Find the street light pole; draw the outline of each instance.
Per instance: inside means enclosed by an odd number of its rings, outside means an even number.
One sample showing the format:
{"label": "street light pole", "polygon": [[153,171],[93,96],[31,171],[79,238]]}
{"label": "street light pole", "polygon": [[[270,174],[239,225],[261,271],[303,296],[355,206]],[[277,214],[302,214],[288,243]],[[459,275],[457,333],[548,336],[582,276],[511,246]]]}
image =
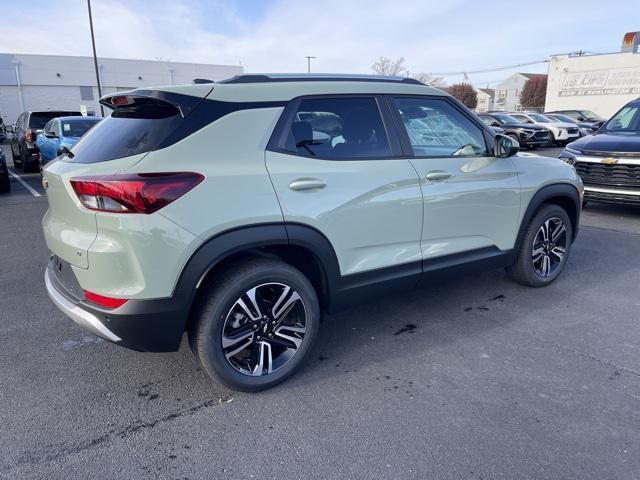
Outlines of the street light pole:
{"label": "street light pole", "polygon": [[314,59],[318,57],[312,56],[306,56],[308,67],[308,73],[312,72],[311,71],[310,64],[311,66],[311,59]]}
{"label": "street light pole", "polygon": [[[102,96],[102,91],[100,78],[96,51],[94,34],[92,18],[91,5],[91,1],[87,0],[88,11],[91,37],[93,53],[95,71],[97,83],[99,98],[103,97]],[[101,103],[100,106],[101,114],[104,118],[104,109]]]}

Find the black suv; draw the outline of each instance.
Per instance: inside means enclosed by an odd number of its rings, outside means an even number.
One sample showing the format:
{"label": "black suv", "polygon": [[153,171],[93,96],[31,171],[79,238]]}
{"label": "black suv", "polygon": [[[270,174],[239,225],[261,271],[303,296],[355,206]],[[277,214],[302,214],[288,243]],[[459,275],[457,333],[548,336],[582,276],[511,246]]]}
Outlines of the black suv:
{"label": "black suv", "polygon": [[482,113],[477,116],[486,124],[491,127],[498,127],[504,129],[504,134],[518,141],[521,146],[531,148],[535,148],[543,146],[547,146],[551,142],[551,138],[549,130],[540,126],[523,123],[509,115],[502,113]]}
{"label": "black suv", "polygon": [[628,103],[609,120],[594,134],[570,143],[560,155],[560,159],[574,166],[583,182],[585,192],[584,199],[602,202],[630,204],[640,206],[640,98]]}
{"label": "black suv", "polygon": [[24,112],[20,114],[13,129],[11,141],[11,151],[15,167],[20,166],[24,172],[38,171],[39,164],[35,155],[38,153],[36,142],[37,134],[41,132],[46,124],[53,118],[64,116],[80,116],[82,112],[76,111],[47,111],[43,112]]}

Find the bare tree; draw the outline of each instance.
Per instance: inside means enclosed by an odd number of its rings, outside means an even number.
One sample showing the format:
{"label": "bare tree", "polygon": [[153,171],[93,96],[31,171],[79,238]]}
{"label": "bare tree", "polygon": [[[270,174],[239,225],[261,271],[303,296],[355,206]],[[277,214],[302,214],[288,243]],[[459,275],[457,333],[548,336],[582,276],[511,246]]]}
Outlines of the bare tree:
{"label": "bare tree", "polygon": [[446,88],[446,82],[443,77],[435,77],[430,74],[423,72],[421,72],[411,76],[421,82],[427,85],[432,86],[438,88]]}
{"label": "bare tree", "polygon": [[371,66],[372,70],[376,75],[393,76],[402,76],[406,75],[407,71],[405,64],[405,60],[403,57],[393,60],[387,57],[382,56]]}

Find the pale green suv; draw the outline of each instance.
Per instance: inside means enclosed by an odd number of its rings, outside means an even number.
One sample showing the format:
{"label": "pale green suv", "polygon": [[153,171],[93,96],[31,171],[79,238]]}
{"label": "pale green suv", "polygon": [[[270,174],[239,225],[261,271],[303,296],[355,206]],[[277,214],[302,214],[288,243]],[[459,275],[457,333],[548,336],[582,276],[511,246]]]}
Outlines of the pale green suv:
{"label": "pale green suv", "polygon": [[140,89],[108,96],[100,101],[114,111],[68,152],[46,166],[42,174],[50,207],[43,220],[44,235],[52,256],[44,281],[50,297],[64,313],[104,339],[141,351],[170,351],[178,349],[185,331],[195,354],[208,373],[223,384],[241,390],[258,390],[273,386],[292,374],[310,352],[323,314],[375,298],[394,289],[405,290],[446,273],[502,267],[518,282],[535,287],[549,284],[561,273],[577,233],[583,188],[574,168],[558,159],[519,154],[516,141],[493,133],[472,112],[443,92],[410,79],[361,76],[243,75],[221,82],[180,87]]}

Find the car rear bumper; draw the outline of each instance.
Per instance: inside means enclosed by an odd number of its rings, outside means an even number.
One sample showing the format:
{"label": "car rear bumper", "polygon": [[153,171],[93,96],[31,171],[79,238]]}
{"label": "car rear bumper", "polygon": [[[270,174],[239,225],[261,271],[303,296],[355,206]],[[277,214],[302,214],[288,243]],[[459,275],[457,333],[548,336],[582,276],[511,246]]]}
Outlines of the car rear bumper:
{"label": "car rear bumper", "polygon": [[58,290],[54,287],[50,277],[50,269],[45,270],[45,283],[48,295],[56,306],[71,319],[88,330],[95,335],[115,343],[120,342],[121,338],[111,331],[94,315],[88,311],[83,309],[77,304],[73,302],[66,297]]}
{"label": "car rear bumper", "polygon": [[178,293],[169,298],[146,300],[130,300],[122,306],[115,309],[104,309],[94,305],[79,297],[80,286],[70,284],[69,275],[62,275],[56,269],[52,260],[45,271],[45,283],[48,295],[55,305],[71,319],[95,335],[124,347],[140,351],[161,352],[178,350],[186,325],[190,305],[193,295],[188,292]]}

